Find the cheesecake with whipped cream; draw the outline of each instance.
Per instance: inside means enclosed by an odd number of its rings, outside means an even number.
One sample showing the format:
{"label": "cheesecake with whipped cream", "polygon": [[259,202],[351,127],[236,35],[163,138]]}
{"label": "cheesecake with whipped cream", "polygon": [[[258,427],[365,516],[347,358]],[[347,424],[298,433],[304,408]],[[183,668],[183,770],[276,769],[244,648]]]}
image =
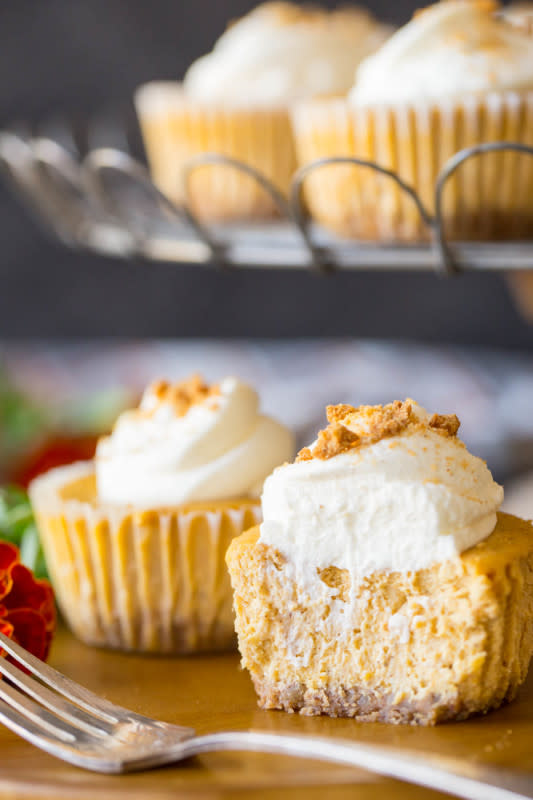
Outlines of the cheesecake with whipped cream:
{"label": "cheesecake with whipped cream", "polygon": [[249,670],[262,708],[399,723],[429,724],[487,711],[514,697],[526,675],[533,648],[533,529],[530,523],[498,511],[504,493],[482,460],[470,454],[458,437],[459,421],[455,415],[430,414],[411,400],[383,406],[330,406],[327,410],[328,424],[311,446],[302,450],[294,462],[278,467],[266,481],[262,497],[263,523],[233,541],[226,556],[232,582],[242,664]]}
{"label": "cheesecake with whipped cream", "polygon": [[[504,7],[494,0],[447,0],[424,7],[358,66],[346,98],[305,101],[294,108],[293,123],[299,164],[339,155],[371,162],[390,170],[418,195],[427,216],[440,212],[445,237],[459,240],[530,239],[533,222],[533,158],[522,151],[482,152],[459,165],[445,180],[439,209],[436,205],[439,178],[458,152],[489,143],[508,142],[533,147],[533,48],[526,28],[510,24],[504,17]],[[417,241],[430,239],[431,227],[407,191],[372,170],[331,164],[309,174],[303,191],[313,218],[345,236],[384,241]]]}
{"label": "cheesecake with whipped cream", "polygon": [[135,101],[152,175],[159,188],[171,199],[180,203],[187,201],[196,213],[205,218],[224,220],[268,218],[279,214],[279,206],[257,181],[234,167],[211,163],[191,173],[185,183],[185,169],[199,154],[214,153],[231,158],[254,169],[269,180],[281,193],[288,194],[292,176],[297,166],[289,110],[294,101],[310,97],[345,93],[352,84],[355,67],[390,35],[391,29],[379,22],[365,9],[350,5],[338,10],[330,10],[314,5],[278,1],[262,3],[240,19],[233,21],[217,40],[212,50],[193,62],[181,81],[152,81],[140,87],[135,94]]}
{"label": "cheesecake with whipped cream", "polygon": [[259,497],[264,480],[274,467],[293,456],[293,436],[285,426],[260,412],[257,392],[232,376],[210,386],[197,376],[177,384],[159,380],[147,388],[138,408],[121,413],[110,436],[99,440],[95,460],[52,470],[31,483],[30,493],[49,569],[63,615],[75,633],[87,643],[140,651],[181,653],[224,649],[235,645],[231,589],[223,557],[232,539],[260,521]]}

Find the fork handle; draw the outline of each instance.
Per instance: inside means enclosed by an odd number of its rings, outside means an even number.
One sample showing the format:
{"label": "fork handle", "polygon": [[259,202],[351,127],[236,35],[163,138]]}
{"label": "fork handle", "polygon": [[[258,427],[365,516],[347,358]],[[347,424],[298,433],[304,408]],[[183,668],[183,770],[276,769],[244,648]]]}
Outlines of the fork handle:
{"label": "fork handle", "polygon": [[310,758],[357,767],[380,775],[419,785],[468,800],[531,800],[533,796],[533,782],[529,776],[451,758],[437,756],[415,755],[382,746],[363,744],[344,739],[333,739],[304,735],[281,734],[257,731],[234,732],[230,731],[195,737],[180,744],[180,757],[192,756],[208,752],[229,750],[262,752]]}

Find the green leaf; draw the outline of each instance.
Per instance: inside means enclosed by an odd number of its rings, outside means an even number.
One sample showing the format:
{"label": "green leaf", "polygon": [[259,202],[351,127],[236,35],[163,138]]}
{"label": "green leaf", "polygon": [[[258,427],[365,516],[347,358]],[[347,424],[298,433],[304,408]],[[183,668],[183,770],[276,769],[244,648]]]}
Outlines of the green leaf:
{"label": "green leaf", "polygon": [[49,423],[48,416],[44,409],[37,406],[27,397],[11,385],[0,362],[0,427],[2,434],[2,453],[3,457],[11,458],[12,454],[32,441]]}
{"label": "green leaf", "polygon": [[[22,536],[20,547],[20,556],[22,563],[29,567],[37,577],[44,577],[46,574],[46,569],[42,555],[40,542],[36,526],[32,523],[27,527]],[[44,565],[44,575],[41,573]]]}
{"label": "green leaf", "polygon": [[20,547],[20,556],[22,563],[32,570],[37,577],[48,577],[46,566],[32,509],[27,493],[19,487],[10,486],[0,488],[0,537]]}

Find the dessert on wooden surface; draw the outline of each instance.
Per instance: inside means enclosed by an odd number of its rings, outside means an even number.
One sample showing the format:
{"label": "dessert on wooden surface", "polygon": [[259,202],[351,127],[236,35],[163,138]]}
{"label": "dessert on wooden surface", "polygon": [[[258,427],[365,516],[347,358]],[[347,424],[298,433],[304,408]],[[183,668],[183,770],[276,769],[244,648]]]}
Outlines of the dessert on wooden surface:
{"label": "dessert on wooden surface", "polygon": [[513,698],[526,675],[533,648],[533,529],[530,523],[498,511],[504,493],[482,460],[470,454],[457,435],[459,421],[455,415],[430,414],[411,400],[383,406],[330,406],[327,410],[328,424],[310,447],[302,449],[294,462],[278,467],[266,481],[262,499],[263,523],[232,541],[227,557],[232,582],[242,664],[250,671],[262,708],[399,723],[429,724],[487,711]]}
{"label": "dessert on wooden surface", "polygon": [[230,584],[223,557],[232,538],[261,520],[258,496],[265,478],[275,466],[293,455],[293,437],[284,426],[259,412],[257,395],[252,388],[232,377],[210,386],[196,375],[179,384],[158,381],[146,389],[139,408],[121,414],[110,436],[99,441],[95,460],[53,470],[31,483],[30,491],[49,569],[62,612],[75,633],[88,643],[125,649],[161,652],[189,652],[227,648],[235,643]]}

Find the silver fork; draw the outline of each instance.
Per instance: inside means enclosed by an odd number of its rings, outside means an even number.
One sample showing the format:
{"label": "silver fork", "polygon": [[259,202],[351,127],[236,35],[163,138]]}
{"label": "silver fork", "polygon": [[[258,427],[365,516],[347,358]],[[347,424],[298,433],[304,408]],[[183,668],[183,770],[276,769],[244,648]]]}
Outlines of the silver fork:
{"label": "silver fork", "polygon": [[150,719],[101,698],[44,663],[1,633],[0,646],[38,679],[31,677],[4,658],[0,658],[0,673],[8,679],[0,681],[0,721],[17,734],[48,753],[74,765],[98,772],[122,773],[142,770],[180,761],[202,753],[223,750],[268,752],[323,760],[356,767],[471,800],[520,800],[533,798],[533,776],[500,770],[460,760],[438,756],[416,755],[393,748],[363,744],[343,739],[249,731],[232,731],[196,736],[193,729]]}

